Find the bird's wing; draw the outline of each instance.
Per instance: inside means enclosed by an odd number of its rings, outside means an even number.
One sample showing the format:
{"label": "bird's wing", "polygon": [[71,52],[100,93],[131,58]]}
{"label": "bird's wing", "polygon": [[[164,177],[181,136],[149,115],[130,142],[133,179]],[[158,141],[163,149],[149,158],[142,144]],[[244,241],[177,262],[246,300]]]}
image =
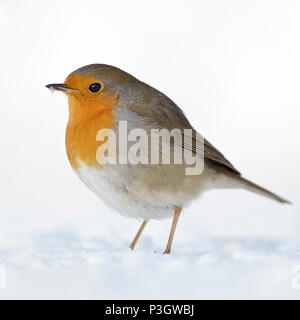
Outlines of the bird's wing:
{"label": "bird's wing", "polygon": [[224,167],[230,171],[239,175],[239,171],[226,159],[222,153],[217,150],[214,146],[205,139],[201,141],[197,137],[197,135],[201,137],[194,128],[193,128],[181,109],[172,101],[164,95],[162,93],[159,99],[152,100],[145,108],[138,105],[134,105],[129,107],[130,110],[142,116],[148,123],[151,128],[158,128],[160,129],[165,128],[169,130],[177,128],[181,130],[186,129],[192,129],[192,143],[189,145],[183,144],[181,147],[188,149],[201,156],[204,154],[204,158],[212,162],[216,165]]}

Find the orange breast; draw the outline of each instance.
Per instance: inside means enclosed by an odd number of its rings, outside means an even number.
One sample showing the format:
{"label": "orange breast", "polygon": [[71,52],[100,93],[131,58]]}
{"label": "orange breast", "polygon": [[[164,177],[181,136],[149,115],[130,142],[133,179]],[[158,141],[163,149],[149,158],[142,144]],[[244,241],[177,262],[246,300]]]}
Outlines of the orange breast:
{"label": "orange breast", "polygon": [[96,136],[99,130],[104,129],[113,129],[114,115],[112,111],[114,105],[116,105],[116,97],[102,95],[96,99],[90,99],[79,94],[77,95],[72,94],[68,95],[69,103],[69,119],[66,132],[66,149],[69,160],[73,168],[80,168],[80,161],[89,166],[101,168],[101,165],[96,162],[96,153],[98,148],[104,141],[96,141]]}

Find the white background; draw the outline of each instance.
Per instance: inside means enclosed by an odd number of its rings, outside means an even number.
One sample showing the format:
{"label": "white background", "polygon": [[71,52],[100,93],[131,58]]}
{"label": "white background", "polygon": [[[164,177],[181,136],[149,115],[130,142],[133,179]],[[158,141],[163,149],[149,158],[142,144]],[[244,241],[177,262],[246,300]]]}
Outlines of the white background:
{"label": "white background", "polygon": [[[0,98],[1,175],[0,180],[0,263],[7,268],[7,290],[0,292],[0,298],[200,298],[219,297],[296,297],[290,286],[290,268],[283,261],[288,253],[291,265],[298,263],[299,253],[296,243],[300,233],[299,205],[300,149],[299,119],[300,113],[300,2],[296,0],[224,1],[71,1],[0,1]],[[64,133],[68,117],[67,100],[62,94],[51,95],[45,87],[47,83],[62,82],[74,69],[90,63],[103,63],[117,66],[164,92],[183,109],[193,125],[209,140],[247,177],[292,201],[294,206],[284,206],[245,191],[236,190],[210,191],[185,210],[178,227],[172,257],[160,256],[169,233],[170,220],[149,223],[135,253],[126,250],[140,223],[125,219],[107,208],[82,184],[72,171],[65,154]],[[185,283],[185,274],[198,279],[197,287]],[[234,287],[235,277],[239,277],[239,285]],[[166,279],[173,271],[175,279]],[[274,264],[266,264],[274,256]],[[231,262],[221,258],[224,253]],[[148,280],[138,285],[145,276]]]}

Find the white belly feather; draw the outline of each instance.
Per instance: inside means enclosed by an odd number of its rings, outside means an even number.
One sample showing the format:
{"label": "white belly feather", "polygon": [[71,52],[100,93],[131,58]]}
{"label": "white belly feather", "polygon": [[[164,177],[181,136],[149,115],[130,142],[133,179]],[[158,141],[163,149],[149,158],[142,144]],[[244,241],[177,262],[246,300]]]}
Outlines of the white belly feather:
{"label": "white belly feather", "polygon": [[[147,220],[152,219],[161,219],[173,216],[175,206],[180,206],[184,207],[197,197],[204,191],[216,188],[231,188],[240,187],[231,179],[207,167],[200,176],[183,176],[180,180],[180,182],[176,181],[175,185],[169,185],[170,179],[164,180],[162,176],[154,180],[160,181],[159,186],[151,187],[143,181],[142,176],[146,169],[140,167],[130,168],[130,166],[121,167],[117,166],[105,166],[101,169],[90,167],[81,162],[81,166],[74,170],[80,178],[87,186],[91,190],[97,194],[107,206],[115,210],[125,216]],[[140,173],[134,176],[136,172]]]}
{"label": "white belly feather", "polygon": [[[82,163],[79,169],[75,169],[76,173],[89,189],[96,193],[103,202],[108,206],[124,216],[146,220],[153,219],[161,219],[169,217],[174,214],[174,206],[170,204],[176,199],[168,199],[168,195],[163,195],[154,199],[152,194],[147,195],[144,191],[139,194],[129,192],[125,181],[120,181],[120,177],[118,174],[118,168],[104,168],[100,170],[92,167],[89,167]],[[164,201],[159,200],[164,197]]]}

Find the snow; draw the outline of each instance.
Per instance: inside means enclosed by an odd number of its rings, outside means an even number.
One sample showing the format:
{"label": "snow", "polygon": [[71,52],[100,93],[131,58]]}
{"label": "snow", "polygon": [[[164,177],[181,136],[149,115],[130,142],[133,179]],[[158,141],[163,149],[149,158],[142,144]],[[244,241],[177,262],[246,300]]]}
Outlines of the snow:
{"label": "snow", "polygon": [[225,299],[264,298],[300,299],[300,291],[292,286],[293,276],[293,268],[300,263],[300,250],[286,241],[255,237],[235,238],[215,238],[202,234],[191,242],[176,243],[173,252],[170,256],[162,255],[163,247],[147,236],[141,239],[137,249],[133,251],[127,248],[128,240],[113,242],[101,237],[87,237],[65,232],[40,232],[20,238],[20,244],[14,248],[0,250],[0,262],[6,269],[7,290],[0,290],[0,299],[18,298],[37,299]]}

